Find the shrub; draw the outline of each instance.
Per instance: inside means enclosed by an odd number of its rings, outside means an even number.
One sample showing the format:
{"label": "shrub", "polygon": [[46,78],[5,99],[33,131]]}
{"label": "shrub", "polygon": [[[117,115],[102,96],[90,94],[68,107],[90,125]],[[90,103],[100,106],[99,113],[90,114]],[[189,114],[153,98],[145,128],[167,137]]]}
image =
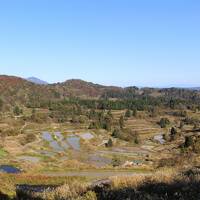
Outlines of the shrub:
{"label": "shrub", "polygon": [[191,136],[186,136],[185,139],[184,147],[186,148],[190,147],[194,145],[193,137]]}
{"label": "shrub", "polygon": [[117,167],[121,165],[121,160],[117,157],[116,156],[112,158],[112,165],[113,167]]}
{"label": "shrub", "polygon": [[112,137],[116,138],[120,138],[121,134],[122,134],[120,130],[117,128],[115,128],[112,134]]}
{"label": "shrub", "polygon": [[113,146],[113,142],[111,138],[110,138],[106,144],[106,147],[112,147]]}
{"label": "shrub", "polygon": [[176,140],[179,135],[176,129],[177,128],[172,127],[170,133],[170,137],[172,141],[175,140]]}
{"label": "shrub", "polygon": [[134,108],[132,110],[132,116],[135,117],[137,116],[137,110],[138,109]]}
{"label": "shrub", "polygon": [[29,134],[26,134],[24,138],[19,142],[23,145],[36,141],[34,140],[36,140],[36,138],[35,134],[31,133],[27,133]]}
{"label": "shrub", "polygon": [[162,128],[166,128],[170,123],[169,119],[167,118],[161,118],[161,119],[159,123],[160,127]]}
{"label": "shrub", "polygon": [[131,117],[131,111],[128,109],[125,114],[125,118],[126,116],[127,118]]}
{"label": "shrub", "polygon": [[15,106],[13,110],[14,115],[18,116],[19,115],[23,113],[23,110],[18,107],[19,106]]}
{"label": "shrub", "polygon": [[121,129],[125,128],[124,127],[124,117],[122,115],[119,120],[119,124]]}

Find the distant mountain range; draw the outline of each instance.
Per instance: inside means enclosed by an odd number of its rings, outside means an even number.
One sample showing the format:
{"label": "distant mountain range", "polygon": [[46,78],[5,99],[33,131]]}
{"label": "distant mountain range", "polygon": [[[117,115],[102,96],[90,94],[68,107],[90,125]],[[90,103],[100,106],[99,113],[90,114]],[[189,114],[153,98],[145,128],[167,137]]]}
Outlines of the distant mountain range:
{"label": "distant mountain range", "polygon": [[4,102],[5,108],[16,104],[21,105],[26,105],[31,102],[35,104],[49,102],[49,101],[60,100],[70,97],[77,97],[87,99],[91,98],[94,99],[100,98],[123,99],[134,99],[139,97],[144,99],[147,95],[153,98],[161,97],[169,99],[173,98],[186,100],[187,99],[200,100],[200,87],[190,88],[159,88],[152,88],[144,87],[146,88],[130,87],[125,87],[125,88],[114,86],[106,86],[89,82],[84,81],[79,79],[73,79],[65,81],[65,82],[50,84],[37,78],[33,77],[26,79],[14,76],[0,75],[0,99]]}
{"label": "distant mountain range", "polygon": [[[200,91],[200,87],[196,87],[183,85],[169,85],[171,86],[157,87],[152,87],[136,86],[141,89],[144,88],[152,88],[157,89],[172,88],[182,89],[191,90],[196,90]],[[28,81],[39,85],[48,85],[49,83],[36,77],[30,77],[25,79]],[[79,82],[83,80],[75,79],[70,79],[72,80],[68,80],[72,85],[72,81],[74,84],[76,81],[76,85],[78,82],[81,83]],[[115,88],[120,88],[117,86],[112,86]],[[97,85],[99,84],[95,84],[93,85]],[[54,84],[56,84],[55,82]]]}
{"label": "distant mountain range", "polygon": [[30,77],[28,78],[27,79],[27,80],[33,83],[41,85],[47,85],[48,83],[47,82],[35,77]]}

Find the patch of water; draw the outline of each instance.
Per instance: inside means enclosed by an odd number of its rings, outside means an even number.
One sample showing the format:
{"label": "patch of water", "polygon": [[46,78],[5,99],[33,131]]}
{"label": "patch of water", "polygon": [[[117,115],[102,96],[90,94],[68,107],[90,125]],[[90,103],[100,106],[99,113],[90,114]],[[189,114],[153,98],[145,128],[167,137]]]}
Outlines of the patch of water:
{"label": "patch of water", "polygon": [[50,147],[52,147],[54,151],[59,152],[64,151],[64,149],[56,140],[57,136],[58,137],[60,141],[61,133],[57,132],[55,134],[55,138],[56,136],[55,140],[54,137],[48,132],[43,132],[42,135],[43,139],[47,141],[48,142],[49,142]]}
{"label": "patch of water", "polygon": [[56,153],[47,151],[45,150],[40,150],[39,153],[43,155],[51,157],[56,155]]}
{"label": "patch of water", "polygon": [[54,149],[54,151],[59,152],[64,151],[63,147],[56,141],[52,141],[52,143],[51,141],[49,145]]}
{"label": "patch of water", "polygon": [[164,144],[165,142],[165,141],[162,134],[154,136],[154,140],[159,142],[160,144]]}
{"label": "patch of water", "polygon": [[57,139],[57,140],[62,141],[64,138],[62,134],[60,133],[62,132],[56,132],[54,133]]}
{"label": "patch of water", "polygon": [[104,167],[110,164],[111,164],[112,160],[108,158],[101,156],[97,154],[93,154],[89,155],[89,163],[93,164],[98,167]]}
{"label": "patch of water", "polygon": [[40,160],[40,158],[31,156],[21,156],[17,158],[20,160],[27,161],[29,162],[36,163],[38,163]]}
{"label": "patch of water", "polygon": [[80,150],[80,138],[78,136],[72,135],[67,138],[67,142],[71,145],[74,150]]}
{"label": "patch of water", "polygon": [[[57,152],[63,152],[68,149],[69,149],[70,145],[74,150],[80,150],[80,137],[77,136],[73,134],[68,135],[65,139],[61,132],[55,132],[52,136],[52,134],[48,132],[44,132],[42,133],[42,137],[45,141],[49,142],[49,146],[52,147],[53,150]],[[88,135],[87,135],[86,137],[92,137]]]}
{"label": "patch of water", "polygon": [[52,135],[48,132],[43,132],[42,134],[42,138],[47,141],[49,142],[53,141]]}
{"label": "patch of water", "polygon": [[62,141],[60,142],[62,147],[66,150],[69,149],[69,145],[68,145],[67,141]]}
{"label": "patch of water", "polygon": [[87,140],[93,139],[95,137],[90,133],[80,133],[79,135],[82,139]]}
{"label": "patch of water", "polygon": [[17,174],[17,173],[21,173],[21,170],[13,166],[9,165],[0,165],[0,172],[6,173]]}

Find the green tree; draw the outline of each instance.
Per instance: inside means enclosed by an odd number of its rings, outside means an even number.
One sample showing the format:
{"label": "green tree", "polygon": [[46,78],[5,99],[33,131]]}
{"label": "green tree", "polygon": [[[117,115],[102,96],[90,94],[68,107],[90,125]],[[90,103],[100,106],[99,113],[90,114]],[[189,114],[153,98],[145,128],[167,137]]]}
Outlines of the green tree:
{"label": "green tree", "polygon": [[108,116],[113,119],[113,116],[111,111],[110,109],[107,113]]}
{"label": "green tree", "polygon": [[176,135],[177,133],[177,131],[174,126],[173,128],[172,126],[171,131],[171,135]]}
{"label": "green tree", "polygon": [[193,140],[192,136],[186,136],[185,139],[184,147],[187,148],[193,146],[194,143]]}
{"label": "green tree", "polygon": [[129,118],[130,116],[131,118],[131,113],[130,109],[128,109],[125,114],[125,117]]}
{"label": "green tree", "polygon": [[137,110],[138,109],[134,108],[132,110],[132,115],[133,117],[137,117]]}
{"label": "green tree", "polygon": [[100,127],[99,122],[95,121],[94,121],[90,123],[89,128],[90,129],[99,129]]}
{"label": "green tree", "polygon": [[116,156],[115,155],[112,159],[112,163],[113,167],[117,167],[121,165],[121,160]]}
{"label": "green tree", "polygon": [[89,119],[95,119],[97,115],[94,109],[91,109],[89,113],[89,117],[88,115]]}
{"label": "green tree", "polygon": [[170,124],[170,123],[169,119],[165,118],[161,118],[160,122],[159,123],[159,124],[161,128],[165,128],[168,127],[166,126]]}
{"label": "green tree", "polygon": [[112,137],[116,138],[120,138],[121,133],[119,129],[117,128],[115,128],[112,134]]}
{"label": "green tree", "polygon": [[23,110],[21,109],[17,106],[15,106],[13,110],[14,115],[18,116],[23,113]]}
{"label": "green tree", "polygon": [[106,146],[107,147],[112,147],[113,146],[113,142],[111,138],[110,138],[107,143]]}
{"label": "green tree", "polygon": [[178,135],[178,133],[176,129],[177,128],[172,127],[170,132],[171,134],[170,133],[171,139],[172,141],[176,139],[177,139]]}
{"label": "green tree", "polygon": [[148,116],[152,117],[156,117],[158,114],[158,109],[154,106],[153,106],[149,108],[149,111],[150,115]]}
{"label": "green tree", "polygon": [[170,108],[173,109],[175,108],[175,102],[172,98],[169,103]]}
{"label": "green tree", "polygon": [[138,134],[135,134],[134,139],[134,143],[136,144],[140,144],[141,140],[140,142],[140,138]]}
{"label": "green tree", "polygon": [[83,113],[82,108],[79,104],[77,107],[77,115],[82,115]]}
{"label": "green tree", "polygon": [[107,131],[111,131],[112,125],[112,118],[108,115],[106,115],[104,121],[105,122],[104,125],[106,127],[104,127]]}
{"label": "green tree", "polygon": [[124,117],[122,115],[119,120],[119,125],[122,130],[124,127]]}

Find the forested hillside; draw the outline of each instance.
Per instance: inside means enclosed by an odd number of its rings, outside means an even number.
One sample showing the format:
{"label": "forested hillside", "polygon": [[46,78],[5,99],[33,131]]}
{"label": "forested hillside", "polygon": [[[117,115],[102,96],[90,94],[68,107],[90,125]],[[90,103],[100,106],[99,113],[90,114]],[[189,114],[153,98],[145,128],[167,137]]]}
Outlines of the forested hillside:
{"label": "forested hillside", "polygon": [[95,84],[88,82],[80,80],[73,79],[62,83],[51,84],[45,85],[40,85],[32,83],[24,79],[17,77],[1,75],[0,78],[0,101],[1,109],[6,111],[17,105],[19,106],[32,107],[44,107],[51,102],[58,101],[62,101],[71,98],[78,98],[77,100],[81,104],[90,107],[90,108],[96,106],[100,108],[111,109],[121,109],[137,107],[137,109],[141,110],[146,109],[150,106],[168,106],[172,107],[179,106],[199,106],[200,92],[196,90],[179,89],[175,88],[163,89],[145,88],[129,87],[125,88],[110,86],[106,86]]}

